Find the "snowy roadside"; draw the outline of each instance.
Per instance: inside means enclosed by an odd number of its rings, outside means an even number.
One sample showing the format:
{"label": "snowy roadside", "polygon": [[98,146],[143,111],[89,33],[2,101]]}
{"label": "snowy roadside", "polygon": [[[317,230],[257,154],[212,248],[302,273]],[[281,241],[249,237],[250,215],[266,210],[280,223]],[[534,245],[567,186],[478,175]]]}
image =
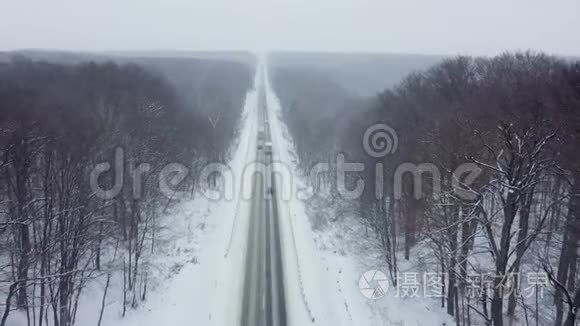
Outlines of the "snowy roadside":
{"label": "snowy roadside", "polygon": [[[270,84],[270,77],[266,76],[266,89],[269,118],[275,152],[274,160],[280,162],[280,167],[291,168],[292,180],[283,180],[291,183],[292,191],[290,198],[279,199],[279,215],[283,246],[288,318],[288,324],[294,326],[300,326],[308,324],[325,325],[352,325],[357,324],[351,318],[344,299],[336,282],[338,275],[336,271],[326,268],[313,241],[311,229],[305,212],[303,203],[295,195],[298,182],[297,177],[298,173],[296,165],[292,156],[293,146],[286,134],[286,129],[279,117],[280,112],[280,104]],[[283,170],[276,172],[284,174]],[[276,187],[281,190],[285,187]]]}
{"label": "snowy roadside", "polygon": [[[238,273],[243,273],[244,259],[247,234],[249,201],[243,200],[242,196],[251,185],[242,184],[243,174],[248,161],[255,156],[257,125],[257,94],[256,87],[247,94],[244,110],[244,115],[239,143],[229,164],[236,189],[233,193],[233,200],[224,200],[214,201],[199,195],[199,200],[183,204],[183,211],[199,212],[205,206],[203,214],[181,214],[182,221],[176,225],[175,234],[184,233],[185,238],[197,237],[190,232],[192,225],[200,225],[199,219],[202,219],[203,230],[196,232],[198,239],[191,244],[198,257],[197,262],[187,264],[175,276],[149,295],[150,299],[139,308],[130,312],[126,318],[120,319],[114,313],[110,322],[102,322],[107,326],[146,326],[195,324],[200,325],[234,325],[239,320],[242,295],[243,277]],[[258,71],[253,86],[257,86]],[[178,247],[174,244],[174,250],[184,251]],[[245,187],[245,191],[239,191],[240,187]]]}
{"label": "snowy roadside", "polygon": [[[388,269],[386,262],[378,246],[378,241],[372,238],[372,231],[367,231],[354,216],[355,213],[348,203],[343,203],[339,207],[327,197],[320,196],[309,200],[306,204],[307,215],[311,221],[315,220],[324,225],[317,226],[313,234],[317,247],[325,264],[332,270],[339,271],[338,283],[348,303],[356,325],[430,326],[455,325],[453,318],[446,314],[445,310],[440,307],[440,298],[435,296],[427,297],[422,297],[423,280],[421,276],[430,272],[426,267],[425,256],[428,250],[422,250],[420,244],[415,248],[414,259],[406,262],[403,258],[403,252],[398,252],[399,286],[395,289],[391,284],[385,296],[377,300],[366,299],[362,296],[358,286],[358,281],[362,273],[371,270],[378,270],[387,274]],[[405,280],[405,274],[411,275],[410,280]],[[417,278],[416,282],[411,282],[416,274]]]}
{"label": "snowy roadside", "polygon": [[281,201],[280,213],[283,241],[285,246],[284,255],[288,309],[290,318],[289,325],[364,325],[429,326],[454,325],[453,321],[437,305],[437,300],[412,298],[406,299],[397,297],[396,290],[391,289],[386,296],[376,301],[365,298],[361,293],[358,284],[361,275],[368,270],[385,270],[379,253],[373,251],[371,242],[361,241],[364,237],[362,226],[352,218],[322,230],[314,230],[309,216],[322,212],[328,214],[335,214],[334,207],[325,206],[314,211],[309,211],[309,204],[316,200],[306,201],[300,199],[295,195],[299,189],[306,189],[301,173],[298,169],[291,138],[282,120],[280,104],[270,84],[270,79],[266,77],[266,89],[274,146],[277,150],[275,159],[291,170],[293,192],[289,201]]}

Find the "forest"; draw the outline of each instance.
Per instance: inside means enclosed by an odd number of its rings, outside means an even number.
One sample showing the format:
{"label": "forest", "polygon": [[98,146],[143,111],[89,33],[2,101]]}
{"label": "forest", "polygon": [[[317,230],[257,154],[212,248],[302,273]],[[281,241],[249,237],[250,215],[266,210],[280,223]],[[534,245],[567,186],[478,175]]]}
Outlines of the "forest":
{"label": "forest", "polygon": [[[179,164],[188,167],[188,174],[173,190],[187,191],[192,196],[209,181],[199,178],[201,167],[208,162],[225,162],[237,137],[246,92],[252,87],[253,65],[211,59],[110,57],[93,60],[79,56],[72,60],[47,60],[19,55],[0,64],[0,292],[5,300],[1,305],[0,326],[7,326],[10,313],[19,310],[25,314],[29,325],[73,325],[83,292],[93,281],[105,284],[101,310],[101,318],[112,273],[121,273],[123,289],[122,314],[147,298],[151,267],[142,260],[146,254],[155,253],[159,220],[179,199],[166,195],[158,185],[157,179],[166,164]],[[98,181],[101,187],[110,189],[120,176],[124,185],[119,194],[110,198],[97,195],[89,180],[95,166],[104,162],[112,164],[120,151],[122,155],[121,168],[124,172],[103,173]],[[147,173],[139,173],[138,164],[147,164]]]}
{"label": "forest", "polygon": [[[370,168],[350,175],[347,180],[349,187],[362,180],[366,186],[362,195],[355,199],[343,199],[332,176],[336,168],[323,178],[309,179],[317,195],[313,201],[325,198],[334,209],[333,217],[324,222],[311,217],[313,228],[323,228],[325,223],[341,224],[349,214],[368,231],[370,245],[380,249],[382,261],[378,263],[388,271],[393,287],[400,283],[401,266],[413,261],[416,271],[442,273],[440,304],[458,325],[537,325],[574,326],[580,304],[580,281],[578,244],[580,233],[580,62],[532,52],[522,52],[483,58],[462,56],[444,59],[428,68],[409,73],[398,83],[374,96],[360,97],[326,73],[287,64],[276,55],[271,56],[271,80],[282,106],[282,114],[292,138],[300,167],[307,175],[310,168],[320,162],[332,162],[338,153],[344,153],[350,162],[359,162]],[[388,125],[395,131],[396,151],[377,158],[363,151],[363,139],[369,128],[378,124]],[[521,288],[531,285],[530,275],[545,275],[543,295],[524,296]],[[452,172],[464,164],[479,171],[475,181]],[[398,179],[399,167],[411,164],[417,168],[411,176]],[[434,186],[436,177],[443,179],[439,187]],[[384,138],[375,145],[388,146]]]}

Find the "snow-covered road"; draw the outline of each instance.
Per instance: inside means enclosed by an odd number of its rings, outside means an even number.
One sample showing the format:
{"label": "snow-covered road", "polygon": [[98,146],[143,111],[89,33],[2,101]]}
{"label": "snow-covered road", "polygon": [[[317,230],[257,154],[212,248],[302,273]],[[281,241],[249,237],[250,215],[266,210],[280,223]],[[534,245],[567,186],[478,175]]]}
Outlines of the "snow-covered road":
{"label": "snow-covered road", "polygon": [[258,151],[256,159],[257,173],[252,176],[253,184],[250,215],[250,224],[246,257],[244,293],[241,326],[286,326],[286,309],[284,285],[284,274],[282,262],[278,209],[277,201],[275,200],[276,190],[272,181],[272,157],[271,134],[267,117],[267,107],[265,101],[265,94],[263,77],[261,74],[258,89],[258,119],[260,127],[257,137]]}
{"label": "snow-covered road", "polygon": [[[294,326],[317,325],[389,325],[388,321],[410,320],[410,325],[415,325],[412,311],[421,311],[425,308],[388,298],[389,312],[385,318],[385,302],[370,302],[360,294],[357,284],[362,272],[354,257],[331,255],[318,247],[316,239],[321,236],[312,230],[304,202],[297,195],[297,190],[304,185],[296,163],[292,141],[281,118],[281,107],[270,83],[265,56],[260,58],[256,70],[254,87],[247,95],[239,140],[229,163],[235,187],[233,198],[214,201],[201,196],[183,203],[175,215],[166,218],[165,233],[170,240],[164,257],[158,257],[152,262],[160,269],[176,269],[167,279],[156,280],[157,287],[152,289],[148,300],[122,318],[119,311],[113,308],[106,310],[102,324],[108,326],[199,325],[229,326],[240,325],[287,325]],[[78,325],[92,325],[98,316],[101,295],[97,289],[79,308]],[[123,284],[113,282],[113,290],[108,297],[107,306],[116,307],[122,298],[117,288]],[[259,190],[254,189],[255,172],[264,172],[264,166],[268,166],[270,178],[264,181]],[[272,156],[265,165],[265,142],[272,143]],[[275,195],[271,200],[256,197],[256,193],[268,193],[271,186]],[[438,325],[442,319],[434,319],[433,325]]]}

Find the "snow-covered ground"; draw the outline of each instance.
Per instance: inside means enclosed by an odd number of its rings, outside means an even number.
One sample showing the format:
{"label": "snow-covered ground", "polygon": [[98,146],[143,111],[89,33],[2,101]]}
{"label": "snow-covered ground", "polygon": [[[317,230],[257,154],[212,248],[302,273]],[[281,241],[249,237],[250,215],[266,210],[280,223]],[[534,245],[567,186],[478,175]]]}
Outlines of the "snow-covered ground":
{"label": "snow-covered ground", "polygon": [[[293,194],[288,198],[279,198],[279,215],[283,246],[288,318],[289,325],[296,326],[314,323],[318,325],[349,325],[353,324],[345,307],[345,303],[337,288],[333,283],[336,276],[329,270],[325,270],[318,252],[315,248],[302,202]],[[293,146],[285,131],[285,127],[279,119],[280,109],[279,101],[276,97],[270,84],[270,78],[266,76],[266,89],[269,118],[271,127],[274,152],[274,160],[283,163],[278,168],[289,168],[292,175],[291,179],[285,178],[280,182],[291,184],[277,186],[277,189],[286,189],[290,186],[293,192],[297,189],[296,166],[292,156],[292,150]],[[282,171],[277,172],[284,175]]]}
{"label": "snow-covered ground", "polygon": [[[123,296],[122,273],[113,273],[108,293],[102,326],[212,325],[221,326],[237,325],[241,315],[245,258],[247,243],[250,201],[242,198],[244,194],[250,193],[251,183],[242,183],[253,170],[252,162],[256,153],[258,120],[257,94],[261,73],[267,65],[263,56],[256,71],[255,88],[247,94],[241,134],[229,165],[232,170],[236,189],[233,199],[213,201],[201,195],[191,200],[185,200],[162,219],[156,253],[146,257],[151,270],[150,287],[147,300],[134,309],[129,309],[125,317],[121,317]],[[279,213],[282,242],[288,324],[292,326],[317,325],[382,325],[441,326],[444,322],[448,325],[454,324],[437,305],[437,299],[399,299],[392,290],[382,299],[375,301],[364,298],[357,285],[362,274],[369,269],[384,269],[379,257],[363,238],[362,230],[353,217],[319,230],[312,230],[312,214],[333,214],[332,207],[313,207],[314,201],[304,201],[296,196],[296,190],[305,188],[296,164],[292,141],[280,117],[280,105],[266,76],[266,90],[275,160],[291,171],[292,178],[277,181],[290,184],[278,185],[277,190],[292,186],[293,194],[288,198],[279,198]],[[99,318],[105,278],[88,284],[80,303],[76,321],[77,326],[94,325]],[[26,319],[16,312],[10,316],[9,325],[26,325]]]}
{"label": "snow-covered ground", "polygon": [[[257,126],[257,88],[247,93],[240,136],[228,166],[232,169],[234,190],[233,199],[212,200],[204,194],[196,194],[195,199],[184,200],[159,220],[159,232],[156,236],[156,251],[152,254],[145,254],[142,260],[150,268],[147,299],[134,309],[128,308],[126,316],[122,318],[123,286],[122,263],[114,262],[110,265],[113,270],[106,298],[102,326],[210,325],[236,325],[239,320],[242,299],[244,260],[247,240],[249,200],[242,200],[242,194],[249,193],[250,184],[242,184],[243,176],[247,163],[255,158]],[[106,278],[102,275],[87,284],[79,303],[76,324],[82,326],[97,325],[101,308]],[[26,317],[18,312],[12,312],[7,325],[16,326],[27,325]],[[260,75],[256,72],[255,87]]]}
{"label": "snow-covered ground", "polygon": [[[243,289],[243,267],[247,241],[249,201],[242,198],[242,194],[248,193],[251,185],[242,183],[244,172],[248,162],[255,158],[257,126],[257,91],[256,87],[247,94],[244,116],[239,142],[229,165],[233,173],[235,190],[233,200],[211,200],[199,195],[197,200],[183,203],[180,214],[176,216],[175,222],[168,219],[168,223],[174,223],[173,232],[182,240],[176,241],[172,240],[171,252],[175,253],[186,252],[186,256],[197,255],[196,263],[188,263],[173,277],[166,281],[149,295],[149,300],[140,308],[130,312],[124,319],[120,319],[118,313],[109,313],[109,319],[102,324],[106,326],[212,325],[236,325],[239,320]],[[255,86],[260,74],[256,73]]]}
{"label": "snow-covered ground", "polygon": [[391,289],[386,296],[378,300],[367,299],[361,294],[358,284],[363,273],[369,270],[384,270],[384,266],[378,253],[373,251],[371,241],[365,241],[365,236],[358,222],[352,217],[322,230],[314,231],[309,216],[317,213],[334,214],[333,207],[323,207],[308,212],[308,202],[300,199],[297,193],[299,189],[306,189],[301,173],[298,168],[292,140],[281,118],[280,104],[270,84],[270,78],[266,78],[266,88],[275,155],[274,159],[281,162],[280,166],[291,171],[292,178],[282,182],[290,182],[293,193],[288,200],[281,200],[279,205],[283,240],[285,244],[284,255],[288,312],[290,326],[311,324],[322,325],[373,325],[429,326],[454,325],[452,319],[439,307],[437,299],[413,298],[404,299],[397,297],[396,290]]}

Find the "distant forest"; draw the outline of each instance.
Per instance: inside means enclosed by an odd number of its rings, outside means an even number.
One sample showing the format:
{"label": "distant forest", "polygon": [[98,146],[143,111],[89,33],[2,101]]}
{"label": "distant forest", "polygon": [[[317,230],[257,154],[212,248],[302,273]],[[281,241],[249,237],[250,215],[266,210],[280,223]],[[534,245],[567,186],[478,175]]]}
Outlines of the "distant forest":
{"label": "distant forest", "polygon": [[270,57],[270,62],[272,66],[294,69],[305,69],[314,72],[318,75],[343,87],[346,92],[352,96],[370,97],[386,89],[395,86],[409,73],[426,69],[442,61],[445,57],[436,55],[402,54],[380,54],[321,53],[311,52],[274,52]]}

